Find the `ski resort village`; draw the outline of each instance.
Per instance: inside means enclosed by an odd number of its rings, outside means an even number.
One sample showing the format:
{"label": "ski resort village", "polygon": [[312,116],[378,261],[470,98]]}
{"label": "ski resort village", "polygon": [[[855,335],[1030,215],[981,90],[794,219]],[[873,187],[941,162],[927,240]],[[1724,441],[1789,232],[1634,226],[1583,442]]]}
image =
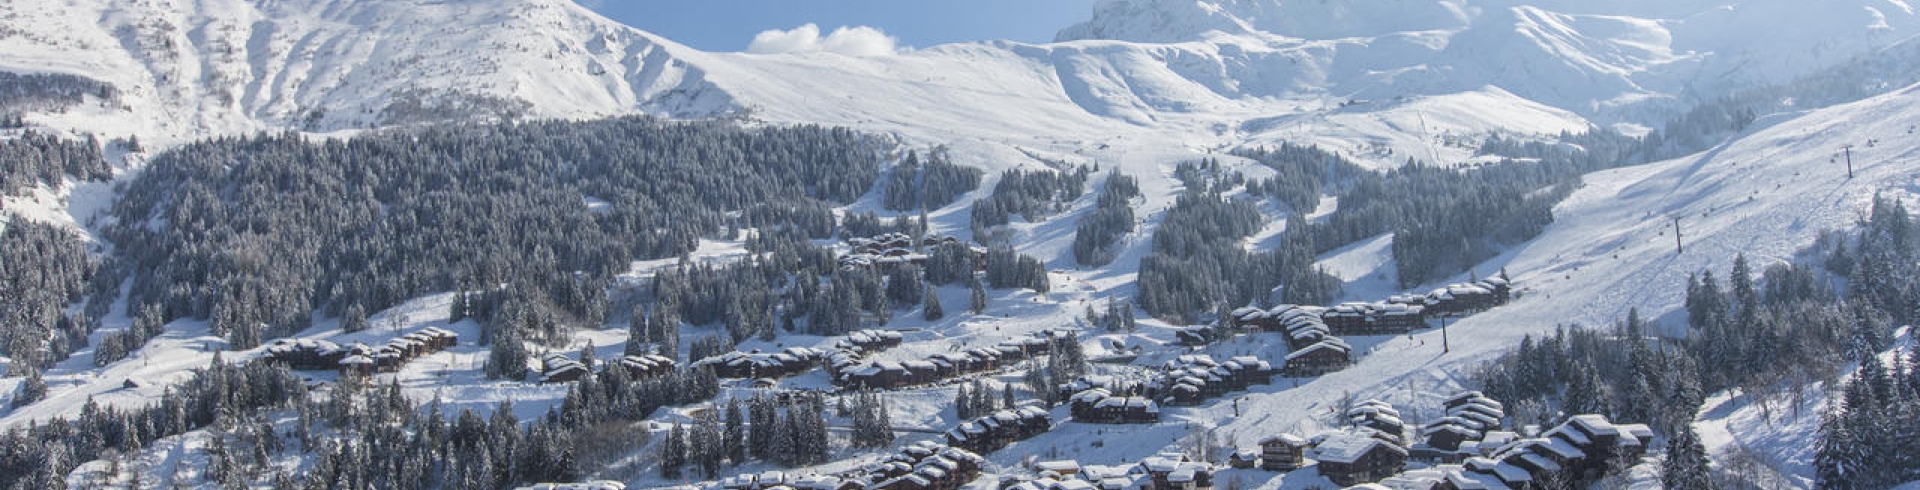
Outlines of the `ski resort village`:
{"label": "ski resort village", "polygon": [[10,0],[0,3],[0,489],[550,490],[1920,490],[1920,135],[1920,15],[1907,0],[925,0],[885,2],[802,0]]}

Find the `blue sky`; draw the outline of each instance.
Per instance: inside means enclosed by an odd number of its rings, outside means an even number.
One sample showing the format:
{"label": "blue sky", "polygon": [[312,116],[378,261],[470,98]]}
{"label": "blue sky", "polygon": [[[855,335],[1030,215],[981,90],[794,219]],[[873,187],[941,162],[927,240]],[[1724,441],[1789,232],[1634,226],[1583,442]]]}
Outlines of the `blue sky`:
{"label": "blue sky", "polygon": [[1092,0],[577,0],[615,20],[705,51],[744,51],[757,33],[772,29],[790,29],[810,22],[827,31],[842,26],[871,26],[899,39],[902,46],[923,47],[952,42],[1001,39],[1031,42],[1048,42],[1060,28],[1091,18]]}

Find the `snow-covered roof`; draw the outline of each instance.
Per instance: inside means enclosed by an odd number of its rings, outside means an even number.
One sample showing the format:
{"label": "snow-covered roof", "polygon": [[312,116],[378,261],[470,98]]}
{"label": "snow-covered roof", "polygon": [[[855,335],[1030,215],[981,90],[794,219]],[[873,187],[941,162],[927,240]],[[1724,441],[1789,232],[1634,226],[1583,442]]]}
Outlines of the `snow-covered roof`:
{"label": "snow-covered roof", "polygon": [[1300,437],[1292,434],[1283,433],[1265,437],[1258,442],[1262,445],[1281,444],[1293,447],[1304,447],[1307,443],[1306,439]]}
{"label": "snow-covered roof", "polygon": [[517,488],[516,490],[625,490],[627,485],[614,481],[593,481],[581,483],[540,483]]}
{"label": "snow-covered roof", "polygon": [[1044,471],[1054,471],[1063,474],[1080,472],[1081,466],[1077,461],[1071,460],[1055,460],[1053,461],[1043,461],[1035,464],[1035,468]]}
{"label": "snow-covered roof", "polygon": [[1382,448],[1402,455],[1406,455],[1406,449],[1360,432],[1340,432],[1331,434],[1320,442],[1316,448],[1317,454],[1315,459],[1323,461],[1350,464],[1355,463],[1362,457],[1378,448]]}
{"label": "snow-covered roof", "polygon": [[1526,462],[1530,465],[1543,471],[1554,472],[1560,471],[1563,468],[1549,458],[1536,453],[1531,452],[1518,455],[1519,459]]}
{"label": "snow-covered roof", "polygon": [[1619,434],[1619,430],[1602,415],[1592,414],[1573,415],[1567,423],[1581,428],[1587,432],[1597,436],[1610,436]]}

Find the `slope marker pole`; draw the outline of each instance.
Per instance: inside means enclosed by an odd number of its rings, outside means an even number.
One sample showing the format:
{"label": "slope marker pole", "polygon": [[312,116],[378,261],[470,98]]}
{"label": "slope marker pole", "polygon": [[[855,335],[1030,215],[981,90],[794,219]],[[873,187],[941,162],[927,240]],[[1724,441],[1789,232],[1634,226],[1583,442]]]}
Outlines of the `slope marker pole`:
{"label": "slope marker pole", "polygon": [[1673,218],[1673,222],[1675,231],[1676,247],[1677,254],[1683,254],[1684,250],[1682,242],[1682,234],[1680,222],[1680,218],[1677,216]]}

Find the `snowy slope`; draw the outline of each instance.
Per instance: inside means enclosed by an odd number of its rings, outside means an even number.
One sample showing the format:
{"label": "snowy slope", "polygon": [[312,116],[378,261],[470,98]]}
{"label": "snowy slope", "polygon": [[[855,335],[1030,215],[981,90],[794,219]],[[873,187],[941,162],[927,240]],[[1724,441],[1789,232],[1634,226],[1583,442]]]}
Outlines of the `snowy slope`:
{"label": "snowy slope", "polygon": [[[1303,383],[1299,388],[1249,396],[1256,409],[1223,427],[1243,441],[1318,423],[1313,419],[1344,393],[1382,397],[1402,405],[1431,411],[1437,400],[1409,396],[1431,397],[1457,386],[1464,370],[1516,344],[1522,335],[1546,333],[1558,325],[1601,325],[1623,317],[1633,307],[1671,329],[1684,322],[1673,314],[1681,304],[1686,275],[1709,267],[1724,274],[1734,253],[1743,253],[1761,265],[1787,260],[1811,243],[1819,230],[1849,228],[1877,191],[1910,200],[1920,193],[1920,171],[1904,163],[1920,153],[1920,137],[1906,132],[1920,121],[1919,85],[1853,104],[1764,120],[1764,126],[1708,152],[1691,157],[1588,175],[1587,185],[1556,209],[1557,220],[1539,237],[1477,268],[1483,275],[1506,267],[1521,287],[1522,296],[1511,304],[1456,322],[1448,328],[1452,352],[1441,353],[1442,332],[1430,331],[1377,343],[1356,367]],[[1855,144],[1856,178],[1848,179],[1843,165],[1830,160],[1840,148]],[[1681,216],[1686,252],[1675,253],[1670,216]],[[1231,419],[1230,412],[1217,405],[1206,415]]]}

